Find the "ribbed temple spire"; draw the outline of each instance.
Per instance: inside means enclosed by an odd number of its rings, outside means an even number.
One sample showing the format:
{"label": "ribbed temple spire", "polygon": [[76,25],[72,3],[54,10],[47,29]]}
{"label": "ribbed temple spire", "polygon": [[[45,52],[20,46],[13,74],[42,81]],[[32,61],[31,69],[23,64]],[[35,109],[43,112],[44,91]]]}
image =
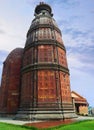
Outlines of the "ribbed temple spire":
{"label": "ribbed temple spire", "polygon": [[67,63],[66,54],[66,50],[63,43],[62,38],[61,32],[52,16],[52,11],[51,7],[43,2],[40,3],[40,4],[36,6],[35,11],[35,18],[34,18],[27,34],[27,38],[22,61],[21,76],[21,88],[20,105],[18,113],[16,116],[16,119],[30,120],[35,119],[39,120],[50,119],[57,119],[70,118],[75,117],[74,110],[72,102],[70,87],[69,71]]}

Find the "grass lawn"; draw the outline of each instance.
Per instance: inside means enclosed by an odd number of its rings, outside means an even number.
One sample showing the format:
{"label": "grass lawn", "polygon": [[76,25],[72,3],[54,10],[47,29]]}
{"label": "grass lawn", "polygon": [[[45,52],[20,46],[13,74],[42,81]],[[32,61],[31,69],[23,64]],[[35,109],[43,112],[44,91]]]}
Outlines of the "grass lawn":
{"label": "grass lawn", "polygon": [[[56,126],[58,127],[51,128],[41,129],[44,130],[94,130],[94,120],[89,121],[91,120],[87,121],[81,121],[74,123],[66,125]],[[4,123],[0,123],[0,130],[39,130],[37,128],[24,126],[10,124]]]}
{"label": "grass lawn", "polygon": [[2,123],[0,121],[0,130],[39,130],[37,128],[25,126],[17,125],[12,124]]}
{"label": "grass lawn", "polygon": [[94,130],[94,120],[90,120],[86,121],[81,121],[74,123],[71,124],[58,126],[53,128],[45,129],[46,130]]}

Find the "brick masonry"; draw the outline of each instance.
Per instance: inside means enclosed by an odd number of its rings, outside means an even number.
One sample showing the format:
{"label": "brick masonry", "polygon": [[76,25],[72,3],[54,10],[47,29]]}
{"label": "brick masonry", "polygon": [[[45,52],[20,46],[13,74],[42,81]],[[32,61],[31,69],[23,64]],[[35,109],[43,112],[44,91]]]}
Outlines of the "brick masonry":
{"label": "brick masonry", "polygon": [[[74,111],[72,102],[70,86],[69,71],[67,63],[66,52],[66,51],[62,38],[61,32],[52,16],[52,11],[50,6],[44,3],[43,3],[35,7],[35,19],[33,20],[31,25],[27,33],[27,38],[26,43],[24,49],[16,49],[10,53],[5,62],[4,63],[3,73],[2,78],[2,85],[1,83],[2,89],[1,108],[4,112],[9,113],[16,113],[18,108],[18,114],[16,117],[20,119],[21,118],[29,119],[29,118],[43,119],[54,118],[63,118],[63,114],[61,113],[64,113],[65,117],[68,118],[74,117]],[[30,116],[30,113],[32,114],[30,118]]]}
{"label": "brick masonry", "polygon": [[18,48],[14,50],[9,54],[4,63],[2,76],[1,89],[1,97],[0,101],[1,99],[0,108],[1,112],[9,113],[13,113],[17,112],[17,111],[19,104],[19,98],[20,86],[20,82],[21,78],[20,80],[21,74],[20,75],[21,67],[21,63],[23,51],[23,49],[19,48]]}

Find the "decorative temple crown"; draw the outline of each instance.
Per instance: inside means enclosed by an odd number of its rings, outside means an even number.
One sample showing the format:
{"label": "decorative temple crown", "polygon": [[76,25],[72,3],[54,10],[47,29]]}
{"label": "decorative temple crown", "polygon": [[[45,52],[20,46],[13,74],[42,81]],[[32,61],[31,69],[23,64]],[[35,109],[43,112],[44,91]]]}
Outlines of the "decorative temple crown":
{"label": "decorative temple crown", "polygon": [[48,11],[51,16],[53,16],[51,7],[47,4],[43,2],[40,2],[40,4],[36,6],[35,10],[35,14],[38,14],[42,11],[40,10],[44,10]]}

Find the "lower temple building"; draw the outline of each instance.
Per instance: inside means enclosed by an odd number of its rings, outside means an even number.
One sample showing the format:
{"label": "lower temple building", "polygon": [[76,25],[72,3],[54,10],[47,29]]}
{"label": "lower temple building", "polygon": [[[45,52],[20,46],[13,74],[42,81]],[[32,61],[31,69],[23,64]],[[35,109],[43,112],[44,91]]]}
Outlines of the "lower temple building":
{"label": "lower temple building", "polygon": [[77,93],[73,91],[71,93],[74,105],[75,111],[77,114],[84,115],[88,115],[88,107],[89,105],[86,99]]}
{"label": "lower temple building", "polygon": [[4,62],[3,68],[0,97],[0,113],[6,115],[15,114],[15,119],[23,120],[42,119],[63,119],[72,118],[76,117],[76,116],[71,95],[69,72],[66,55],[66,49],[63,42],[61,32],[55,20],[54,20],[51,7],[43,2],[36,6],[34,15],[35,17],[32,21],[31,25],[27,33],[27,37],[25,47],[23,48],[17,48],[12,51],[8,56]]}

